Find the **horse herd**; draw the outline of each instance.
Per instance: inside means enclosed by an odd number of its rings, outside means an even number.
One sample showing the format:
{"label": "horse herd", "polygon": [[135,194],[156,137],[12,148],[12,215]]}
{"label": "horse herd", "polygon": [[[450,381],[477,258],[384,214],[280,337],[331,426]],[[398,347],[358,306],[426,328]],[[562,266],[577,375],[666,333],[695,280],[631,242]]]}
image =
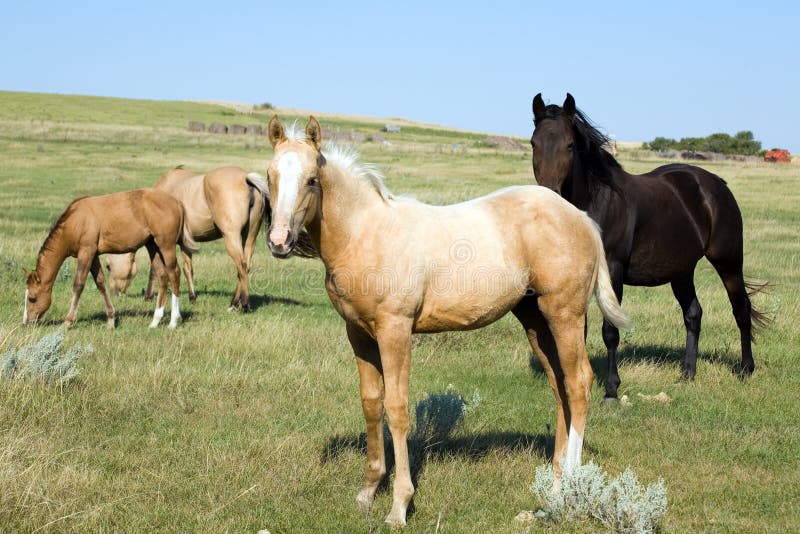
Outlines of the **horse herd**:
{"label": "horse herd", "polygon": [[108,324],[114,326],[114,309],[106,289],[99,254],[119,254],[110,269],[131,277],[134,251],[145,246],[151,259],[150,294],[156,278],[160,285],[151,327],[163,319],[167,287],[172,291],[170,328],[178,325],[180,276],[175,245],[180,245],[190,298],[195,299],[192,264],[196,242],[222,238],[238,272],[231,307],[249,311],[248,273],[258,231],[266,222],[268,247],[276,258],[298,255],[321,258],[326,270],[325,286],[333,306],[344,320],[359,371],[362,406],[367,428],[367,459],[363,486],[356,499],[360,507],[368,509],[386,472],[382,424],[385,413],[392,439],[396,470],[389,524],[404,525],[413,488],[407,449],[409,428],[408,397],[412,333],[475,329],[490,324],[510,312],[519,320],[535,355],[541,363],[556,397],[557,419],[553,461],[557,486],[563,471],[579,466],[593,374],[585,345],[587,309],[593,294],[603,315],[603,337],[610,361],[605,397],[615,399],[619,382],[616,357],[620,329],[631,325],[620,305],[624,284],[652,286],[670,283],[683,312],[687,333],[683,375],[694,377],[702,311],[693,286],[694,267],[704,255],[713,264],[726,288],[741,335],[742,374],[749,375],[755,369],[750,346],[753,326],[764,324],[764,317],[750,305],[749,293],[760,288],[744,283],[742,217],[733,196],[722,178],[691,165],[666,165],[638,177],[626,173],[604,146],[608,140],[577,110],[570,94],[562,106],[545,105],[540,94],[534,98],[533,168],[537,184],[505,188],[483,197],[450,206],[433,206],[390,193],[378,168],[361,162],[354,150],[322,142],[321,126],[312,115],[303,131],[285,127],[275,115],[267,125],[274,153],[266,178],[233,166],[198,175],[177,167],[167,173],[151,188],[74,200],[54,224],[39,253],[35,270],[28,272],[23,322],[35,323],[48,308],[56,273],[67,256],[78,258],[71,306],[65,322],[74,324],[80,295],[90,271],[106,303]]}

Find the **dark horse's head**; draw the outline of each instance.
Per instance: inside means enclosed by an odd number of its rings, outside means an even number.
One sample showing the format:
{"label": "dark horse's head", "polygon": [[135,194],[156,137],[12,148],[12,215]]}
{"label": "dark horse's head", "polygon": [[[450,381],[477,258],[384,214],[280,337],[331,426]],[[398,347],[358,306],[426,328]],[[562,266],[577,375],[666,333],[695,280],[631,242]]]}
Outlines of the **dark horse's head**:
{"label": "dark horse's head", "polygon": [[572,186],[567,182],[577,173],[584,173],[612,186],[609,167],[619,167],[618,163],[604,148],[609,139],[595,127],[581,111],[577,109],[572,95],[568,93],[562,107],[555,105],[545,105],[540,92],[534,98],[532,104],[535,128],[531,138],[531,143],[533,150],[533,169],[538,184],[549,188],[566,197],[566,189]]}

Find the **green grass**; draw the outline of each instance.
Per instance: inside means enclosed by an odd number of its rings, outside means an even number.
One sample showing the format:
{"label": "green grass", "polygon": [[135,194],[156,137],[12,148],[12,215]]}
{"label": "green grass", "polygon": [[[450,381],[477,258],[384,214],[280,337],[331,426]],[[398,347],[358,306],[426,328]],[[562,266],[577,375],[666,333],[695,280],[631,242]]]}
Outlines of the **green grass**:
{"label": "green grass", "polygon": [[[380,530],[392,496],[381,491],[368,518],[357,512],[354,497],[360,487],[365,459],[356,367],[341,321],[324,294],[322,264],[309,260],[275,261],[260,240],[251,285],[257,310],[249,315],[227,313],[235,271],[221,243],[204,244],[195,262],[198,302],[182,302],[186,322],[175,331],[146,329],[153,307],[138,297],[147,281],[142,273],[134,281],[128,298],[116,300],[120,325],[113,332],[105,329],[103,301],[90,282],[83,294],[77,326],[68,332],[66,344],[90,344],[95,348],[75,383],[64,388],[21,382],[0,382],[0,523],[5,531],[185,531],[358,532]],[[601,405],[602,382],[595,383],[584,454],[614,476],[630,465],[644,484],[664,477],[670,505],[664,523],[666,531],[792,531],[800,521],[799,332],[800,245],[798,241],[799,167],[725,162],[706,165],[728,180],[745,214],[746,274],[776,285],[755,303],[776,317],[755,346],[756,374],[744,383],[735,377],[739,341],[724,290],[707,262],[702,261],[695,280],[704,312],[697,379],[689,384],[678,380],[684,335],[682,318],[668,288],[626,288],[625,305],[636,327],[622,336],[621,392],[633,400],[630,407]],[[24,267],[31,268],[49,226],[73,197],[147,186],[177,163],[199,171],[230,163],[263,172],[272,154],[266,139],[188,133],[186,122],[266,123],[271,111],[242,116],[224,107],[202,104],[0,92],[0,349],[21,345],[57,328],[69,308],[74,259],[64,264],[44,326],[20,329]],[[555,408],[553,396],[517,324],[510,316],[481,331],[415,337],[411,384],[411,407],[427,395],[446,392],[450,383],[469,400],[477,389],[482,401],[444,443],[426,449],[412,443],[418,488],[407,531],[478,532],[519,531],[513,516],[534,506],[529,489],[536,467],[549,459]],[[461,201],[507,185],[533,182],[529,154],[474,148],[479,135],[405,126],[389,145],[359,144],[364,160],[380,164],[392,190],[432,202]],[[590,357],[600,380],[606,375],[598,312],[592,309],[588,342]],[[642,172],[661,163],[642,152],[623,152],[620,159],[629,171]],[[377,133],[379,123],[338,119],[322,126]],[[648,403],[637,396],[664,391],[672,398],[669,404]],[[598,528],[589,522],[575,528],[589,532]],[[144,254],[139,255],[140,272],[147,273]]]}

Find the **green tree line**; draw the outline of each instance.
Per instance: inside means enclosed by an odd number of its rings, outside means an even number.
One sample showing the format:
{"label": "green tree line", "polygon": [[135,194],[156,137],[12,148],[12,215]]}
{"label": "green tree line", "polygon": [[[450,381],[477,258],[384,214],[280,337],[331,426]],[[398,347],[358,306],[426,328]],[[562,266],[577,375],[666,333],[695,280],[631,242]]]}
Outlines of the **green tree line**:
{"label": "green tree line", "polygon": [[663,137],[657,137],[652,141],[644,144],[644,148],[657,151],[668,150],[684,150],[713,152],[725,154],[758,155],[762,152],[761,142],[754,139],[752,131],[740,131],[734,136],[724,133],[714,133],[704,138],[696,137],[684,137],[679,140]]}

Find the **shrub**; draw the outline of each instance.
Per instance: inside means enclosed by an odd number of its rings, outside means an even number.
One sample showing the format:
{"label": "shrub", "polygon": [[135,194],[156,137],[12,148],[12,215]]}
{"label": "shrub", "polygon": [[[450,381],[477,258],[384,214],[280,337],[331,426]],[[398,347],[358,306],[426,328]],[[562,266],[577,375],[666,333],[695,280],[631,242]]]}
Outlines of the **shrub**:
{"label": "shrub", "polygon": [[80,369],[77,365],[79,359],[83,354],[90,355],[93,349],[90,345],[85,346],[75,345],[66,350],[62,350],[64,339],[64,333],[62,329],[44,336],[36,342],[16,348],[8,347],[0,358],[0,376],[8,380],[29,378],[48,383],[57,383],[64,384],[72,380],[80,373]]}
{"label": "shrub", "polygon": [[754,139],[752,131],[739,131],[732,137],[726,133],[714,133],[704,138],[696,137],[685,137],[678,140],[662,137],[657,137],[652,141],[644,144],[644,148],[656,151],[662,151],[670,149],[677,150],[704,151],[727,154],[756,155],[761,151],[761,142]]}
{"label": "shrub", "polygon": [[552,492],[555,476],[551,465],[543,465],[536,468],[535,477],[531,490],[542,508],[534,515],[538,518],[553,523],[583,521],[594,518],[615,532],[632,533],[649,533],[657,530],[667,508],[666,489],[662,479],[643,490],[630,467],[617,477],[609,480],[608,475],[598,466],[590,462],[562,475],[559,492]]}

